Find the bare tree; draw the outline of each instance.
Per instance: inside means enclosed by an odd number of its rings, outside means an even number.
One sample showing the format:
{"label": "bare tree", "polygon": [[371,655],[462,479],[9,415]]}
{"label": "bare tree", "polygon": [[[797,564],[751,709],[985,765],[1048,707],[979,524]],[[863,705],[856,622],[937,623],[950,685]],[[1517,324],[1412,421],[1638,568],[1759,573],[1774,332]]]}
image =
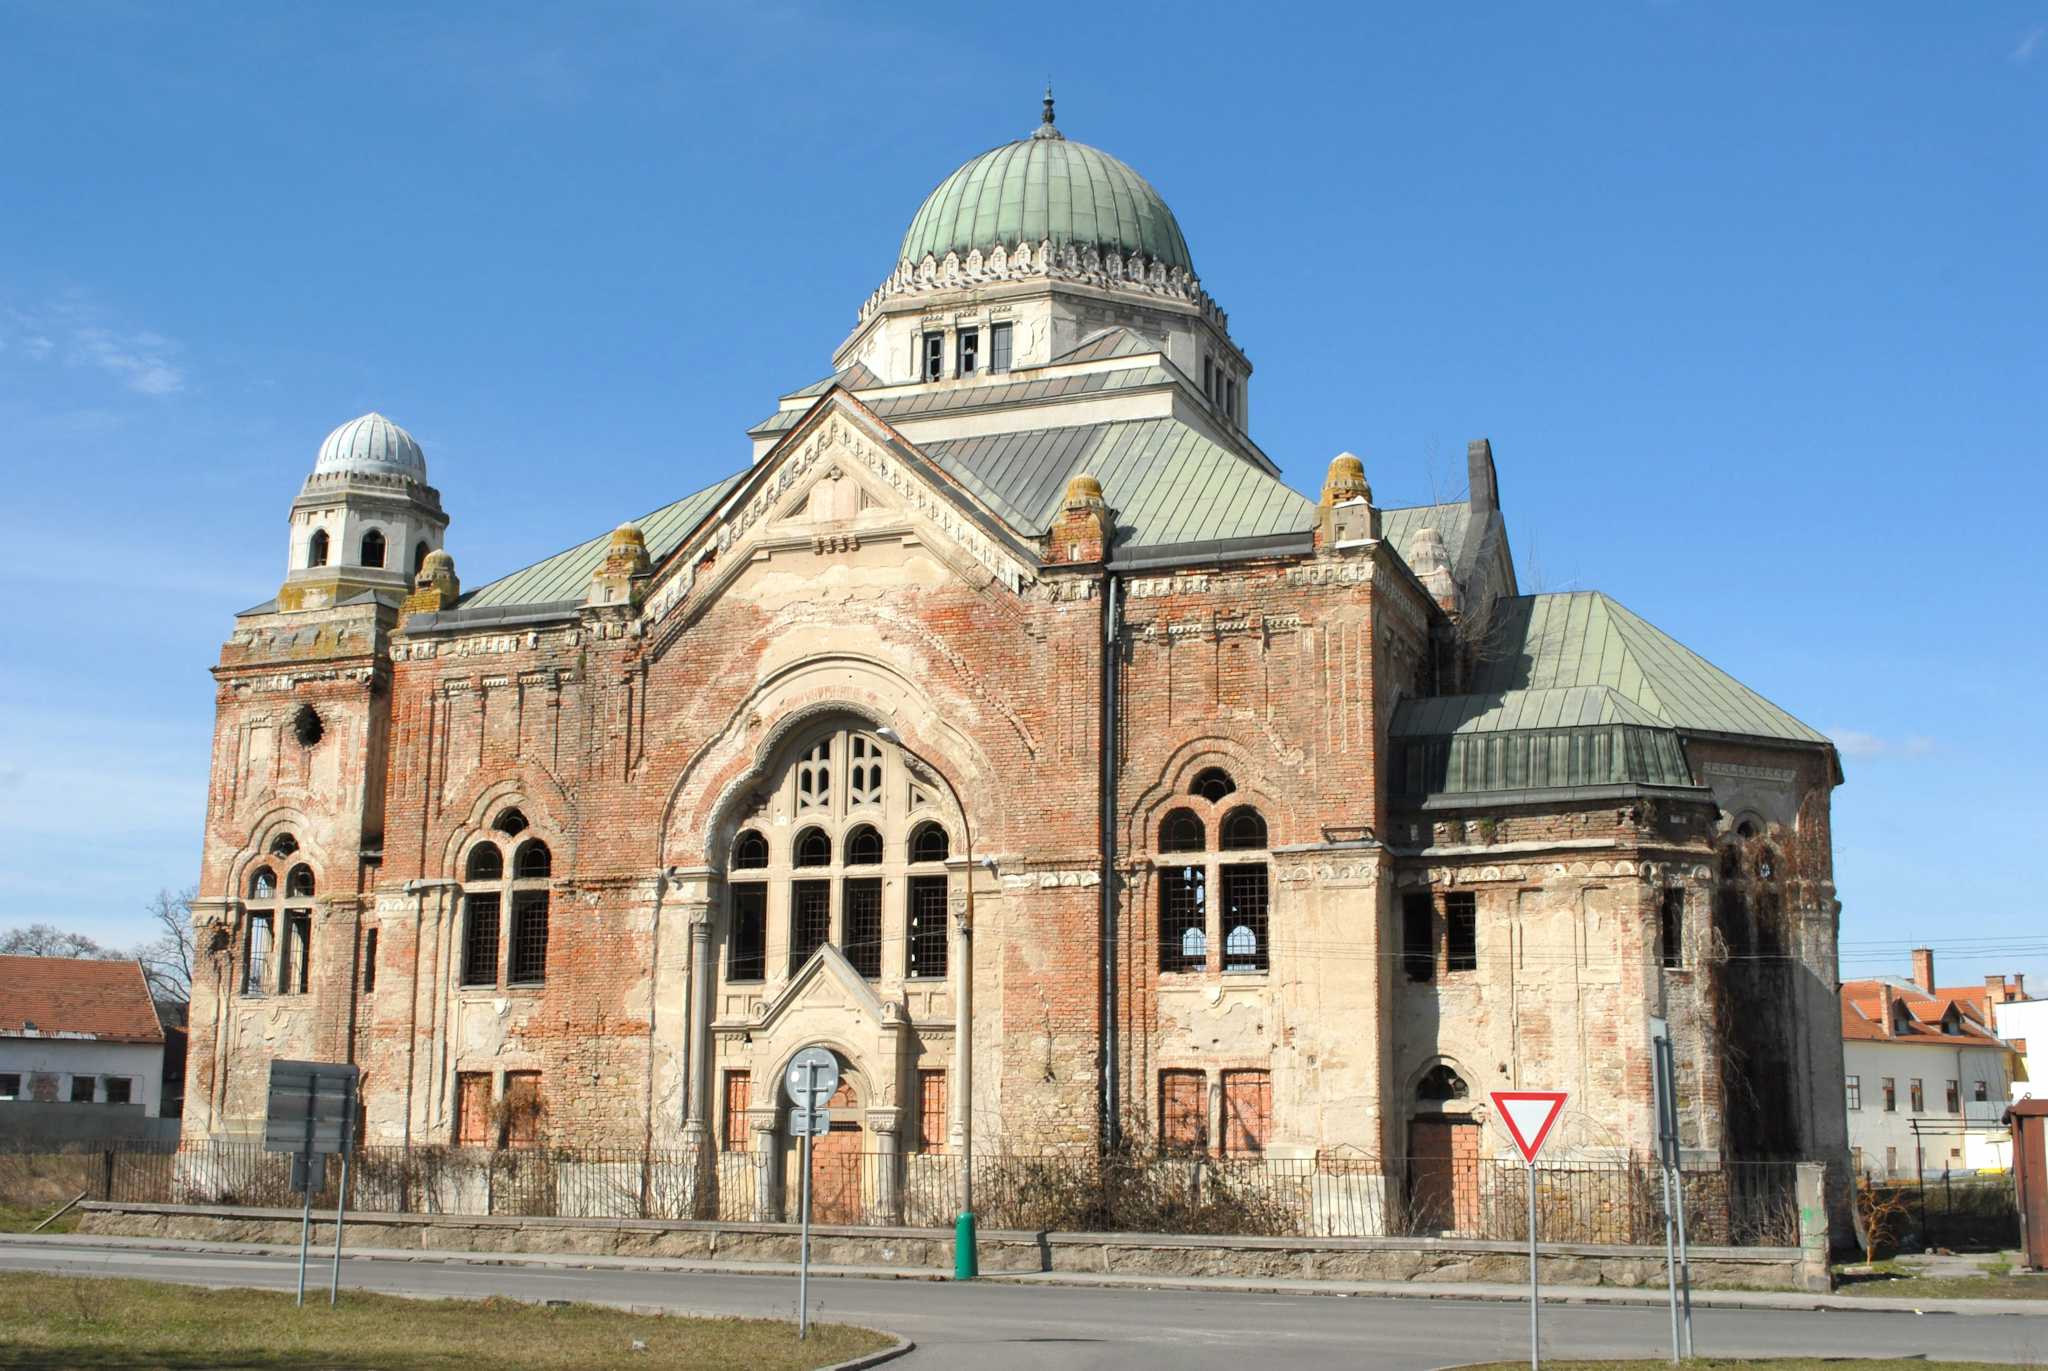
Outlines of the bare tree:
{"label": "bare tree", "polygon": [[153,997],[160,1002],[181,1004],[189,1002],[193,954],[191,905],[196,895],[196,887],[187,887],[178,893],[161,888],[146,906],[159,931],[158,936],[137,948],[135,955],[141,963]]}
{"label": "bare tree", "polygon": [[127,955],[116,949],[106,947],[83,935],[61,930],[51,924],[38,923],[0,933],[0,954],[78,959],[121,960]]}

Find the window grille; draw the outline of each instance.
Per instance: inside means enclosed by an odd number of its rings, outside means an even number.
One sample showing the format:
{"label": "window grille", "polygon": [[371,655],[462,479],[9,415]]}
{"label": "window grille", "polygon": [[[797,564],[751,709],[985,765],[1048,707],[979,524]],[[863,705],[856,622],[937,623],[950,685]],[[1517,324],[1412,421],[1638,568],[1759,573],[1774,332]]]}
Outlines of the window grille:
{"label": "window grille", "polygon": [[1220,829],[1220,845],[1223,850],[1265,850],[1268,845],[1267,823],[1257,810],[1249,806],[1240,806],[1225,816]]}
{"label": "window grille", "polygon": [[751,1079],[749,1070],[736,1070],[725,1073],[722,1148],[725,1152],[746,1152],[751,1150],[750,1129],[747,1114],[750,1102]]}
{"label": "window grille", "polygon": [[549,892],[545,890],[514,891],[511,934],[507,980],[513,984],[537,984],[545,981],[549,922]]}
{"label": "window grille", "polygon": [[830,903],[831,883],[827,881],[806,880],[794,882],[792,886],[790,974],[795,974],[830,937]]}
{"label": "window grille", "polygon": [[1159,849],[1163,853],[1177,853],[1200,852],[1206,848],[1206,831],[1201,819],[1189,809],[1174,809],[1161,822]]}
{"label": "window grille", "polygon": [[798,867],[816,867],[829,866],[831,862],[831,841],[823,829],[809,828],[799,834],[794,845],[794,865]]}
{"label": "window grille", "polygon": [[306,911],[288,911],[286,918],[286,938],[280,977],[280,990],[289,994],[304,994],[308,991],[309,974],[311,915]]}
{"label": "window grille", "polygon": [[1224,967],[1225,972],[1255,972],[1268,970],[1269,964],[1268,929],[1268,870],[1263,864],[1226,866],[1220,869],[1223,891]]}
{"label": "window grille", "polygon": [[1445,920],[1446,930],[1445,969],[1449,972],[1475,971],[1478,965],[1476,896],[1471,892],[1453,892],[1445,896]]}
{"label": "window grille", "polygon": [[876,878],[846,880],[843,885],[843,929],[842,950],[853,968],[862,976],[873,979],[881,975],[883,933],[882,920],[882,881]]}
{"label": "window grille", "polygon": [[914,876],[908,880],[908,976],[915,978],[937,978],[947,975],[948,930],[947,925],[947,879],[943,876]]}
{"label": "window grille", "polygon": [[1160,1071],[1160,1143],[1162,1150],[1171,1153],[1205,1154],[1209,1148],[1208,1096],[1206,1073],[1200,1070],[1173,1069]]}
{"label": "window grille", "polygon": [[884,842],[878,830],[868,825],[861,825],[850,832],[845,841],[845,863],[850,866],[861,865],[880,865],[884,859]]}
{"label": "window grille", "polygon": [[267,913],[249,915],[245,953],[243,993],[249,997],[264,994],[269,970],[274,927],[273,916]]}
{"label": "window grille", "polygon": [[465,928],[461,983],[466,986],[489,986],[496,985],[500,936],[501,897],[495,893],[465,895]]}
{"label": "window grille", "polygon": [[1196,774],[1189,792],[1213,803],[1219,802],[1236,791],[1237,787],[1227,771],[1218,767],[1209,767]]}
{"label": "window grille", "polygon": [[759,981],[766,978],[766,920],[767,886],[755,882],[731,885],[732,925],[729,947],[728,979],[734,981]]}
{"label": "window grille", "polygon": [[919,1094],[918,1150],[927,1153],[943,1153],[949,1132],[948,1111],[949,1100],[947,1073],[943,1070],[922,1070],[918,1072]]}
{"label": "window grille", "polygon": [[766,839],[758,831],[749,830],[742,832],[734,841],[731,866],[737,870],[765,869],[769,863],[769,851]]}
{"label": "window grille", "polygon": [[920,823],[913,831],[908,844],[910,861],[917,863],[945,861],[949,855],[950,843],[945,829],[935,822]]}
{"label": "window grille", "polygon": [[1159,872],[1160,895],[1159,970],[1166,972],[1200,972],[1207,968],[1206,870],[1202,867],[1191,865],[1164,869]]}

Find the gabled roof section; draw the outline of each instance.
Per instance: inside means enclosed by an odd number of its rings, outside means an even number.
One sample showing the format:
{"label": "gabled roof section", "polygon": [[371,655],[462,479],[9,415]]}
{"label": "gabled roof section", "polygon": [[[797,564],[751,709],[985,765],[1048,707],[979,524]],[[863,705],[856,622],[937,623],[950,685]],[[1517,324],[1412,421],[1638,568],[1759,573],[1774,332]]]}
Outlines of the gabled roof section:
{"label": "gabled roof section", "polygon": [[1405,560],[1414,534],[1422,528],[1433,528],[1442,536],[1450,564],[1454,569],[1462,566],[1471,518],[1471,507],[1467,501],[1398,508],[1384,508],[1380,511],[1382,540]]}
{"label": "gabled roof section", "polygon": [[1621,724],[1662,727],[1664,722],[1611,688],[1576,686],[1566,688],[1521,690],[1494,694],[1410,698],[1399,703],[1391,729],[1394,736],[1431,736]]}
{"label": "gabled roof section", "polygon": [[835,385],[850,391],[859,391],[880,386],[884,383],[862,363],[856,362],[833,374],[782,397],[787,400],[816,397],[823,394]]}
{"label": "gabled roof section", "polygon": [[[589,540],[492,582],[463,597],[459,605],[463,610],[582,600],[591,576],[604,559],[610,536],[609,530]],[[669,554],[743,476],[740,472],[650,513],[637,521],[647,544],[649,555],[656,563]]]}
{"label": "gabled roof section", "polygon": [[1068,479],[1085,471],[1097,476],[1116,519],[1117,546],[1150,546],[1241,538],[1311,530],[1318,512],[1315,503],[1176,418],[1156,418],[926,442],[919,449],[1013,525],[1036,532],[1048,529],[1058,513]]}
{"label": "gabled roof section", "polygon": [[[1916,985],[1885,978],[1846,980],[1840,985],[1843,1037],[1849,1040],[1955,1046],[2010,1047],[1972,1010],[1971,1002],[1956,990],[1938,990],[1931,996]],[[1893,1031],[1885,1030],[1888,1019]]]}
{"label": "gabled roof section", "polygon": [[1071,349],[1054,357],[1050,365],[1086,362],[1163,352],[1163,344],[1126,326],[1110,326],[1087,335]]}
{"label": "gabled roof section", "polygon": [[1494,622],[1472,682],[1474,695],[1504,695],[1512,691],[1605,688],[1655,721],[1680,730],[1825,745],[1829,740],[1601,592],[1573,592],[1504,598],[1497,604]]}
{"label": "gabled roof section", "polygon": [[133,960],[98,960],[0,955],[0,1036],[32,1036],[162,1044],[163,1033],[140,963]]}

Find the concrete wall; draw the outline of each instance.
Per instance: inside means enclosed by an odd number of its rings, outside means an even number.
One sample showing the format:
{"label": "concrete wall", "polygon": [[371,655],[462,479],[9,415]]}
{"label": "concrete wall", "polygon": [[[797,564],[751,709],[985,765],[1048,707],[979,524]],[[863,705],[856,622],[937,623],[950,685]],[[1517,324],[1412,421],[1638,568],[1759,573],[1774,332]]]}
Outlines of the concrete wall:
{"label": "concrete wall", "polygon": [[25,1151],[61,1151],[106,1144],[176,1145],[181,1132],[179,1119],[149,1116],[142,1105],[45,1103],[25,1102],[0,1102],[0,1150]]}

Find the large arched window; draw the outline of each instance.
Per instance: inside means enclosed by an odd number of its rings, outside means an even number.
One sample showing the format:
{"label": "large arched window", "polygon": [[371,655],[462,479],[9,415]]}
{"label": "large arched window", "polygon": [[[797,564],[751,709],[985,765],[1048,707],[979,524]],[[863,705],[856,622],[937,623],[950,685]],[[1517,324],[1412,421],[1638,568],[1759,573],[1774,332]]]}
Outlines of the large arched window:
{"label": "large arched window", "polygon": [[386,539],[380,531],[372,529],[363,534],[360,544],[360,564],[365,567],[381,568],[385,565],[386,555]]}
{"label": "large arched window", "polygon": [[[796,975],[823,946],[833,945],[859,975],[877,979],[944,977],[948,960],[951,837],[928,782],[908,766],[894,742],[860,729],[843,729],[802,739],[788,755],[785,771],[765,789],[757,827],[745,827],[735,839],[726,864],[726,977],[737,982],[764,980],[772,963],[785,975]],[[762,834],[771,813],[795,818],[794,831],[771,844]]]}
{"label": "large arched window", "polygon": [[[248,877],[242,952],[241,993],[246,996],[305,994],[309,988],[312,905],[316,892],[316,880],[311,866],[301,861],[290,866],[281,884],[273,865],[259,865]],[[295,839],[284,833],[271,842],[272,856],[287,861],[299,850]]]}
{"label": "large arched window", "polygon": [[[1194,973],[1219,969],[1225,973],[1260,973],[1270,969],[1270,841],[1264,817],[1252,806],[1240,804],[1226,812],[1215,828],[1215,846],[1210,848],[1208,831],[1199,815],[1186,807],[1170,811],[1161,822],[1157,866],[1159,888],[1158,965],[1161,972]],[[1235,793],[1235,784],[1209,786],[1218,800]],[[1211,951],[1221,948],[1220,968],[1211,964]],[[1226,784],[1230,779],[1219,770],[1210,770]],[[1203,772],[1194,790],[1202,794]]]}
{"label": "large arched window", "polygon": [[[531,986],[545,983],[549,932],[552,855],[544,841],[530,836],[513,848],[508,879],[506,853],[500,842],[489,837],[473,846],[465,859],[463,895],[464,919],[461,983],[468,987]],[[492,828],[499,833],[523,834],[528,827],[523,816],[509,810]],[[516,823],[508,825],[505,819],[517,814]]]}
{"label": "large arched window", "polygon": [[310,568],[316,568],[326,566],[329,556],[330,535],[323,529],[316,529],[308,540],[306,565]]}

